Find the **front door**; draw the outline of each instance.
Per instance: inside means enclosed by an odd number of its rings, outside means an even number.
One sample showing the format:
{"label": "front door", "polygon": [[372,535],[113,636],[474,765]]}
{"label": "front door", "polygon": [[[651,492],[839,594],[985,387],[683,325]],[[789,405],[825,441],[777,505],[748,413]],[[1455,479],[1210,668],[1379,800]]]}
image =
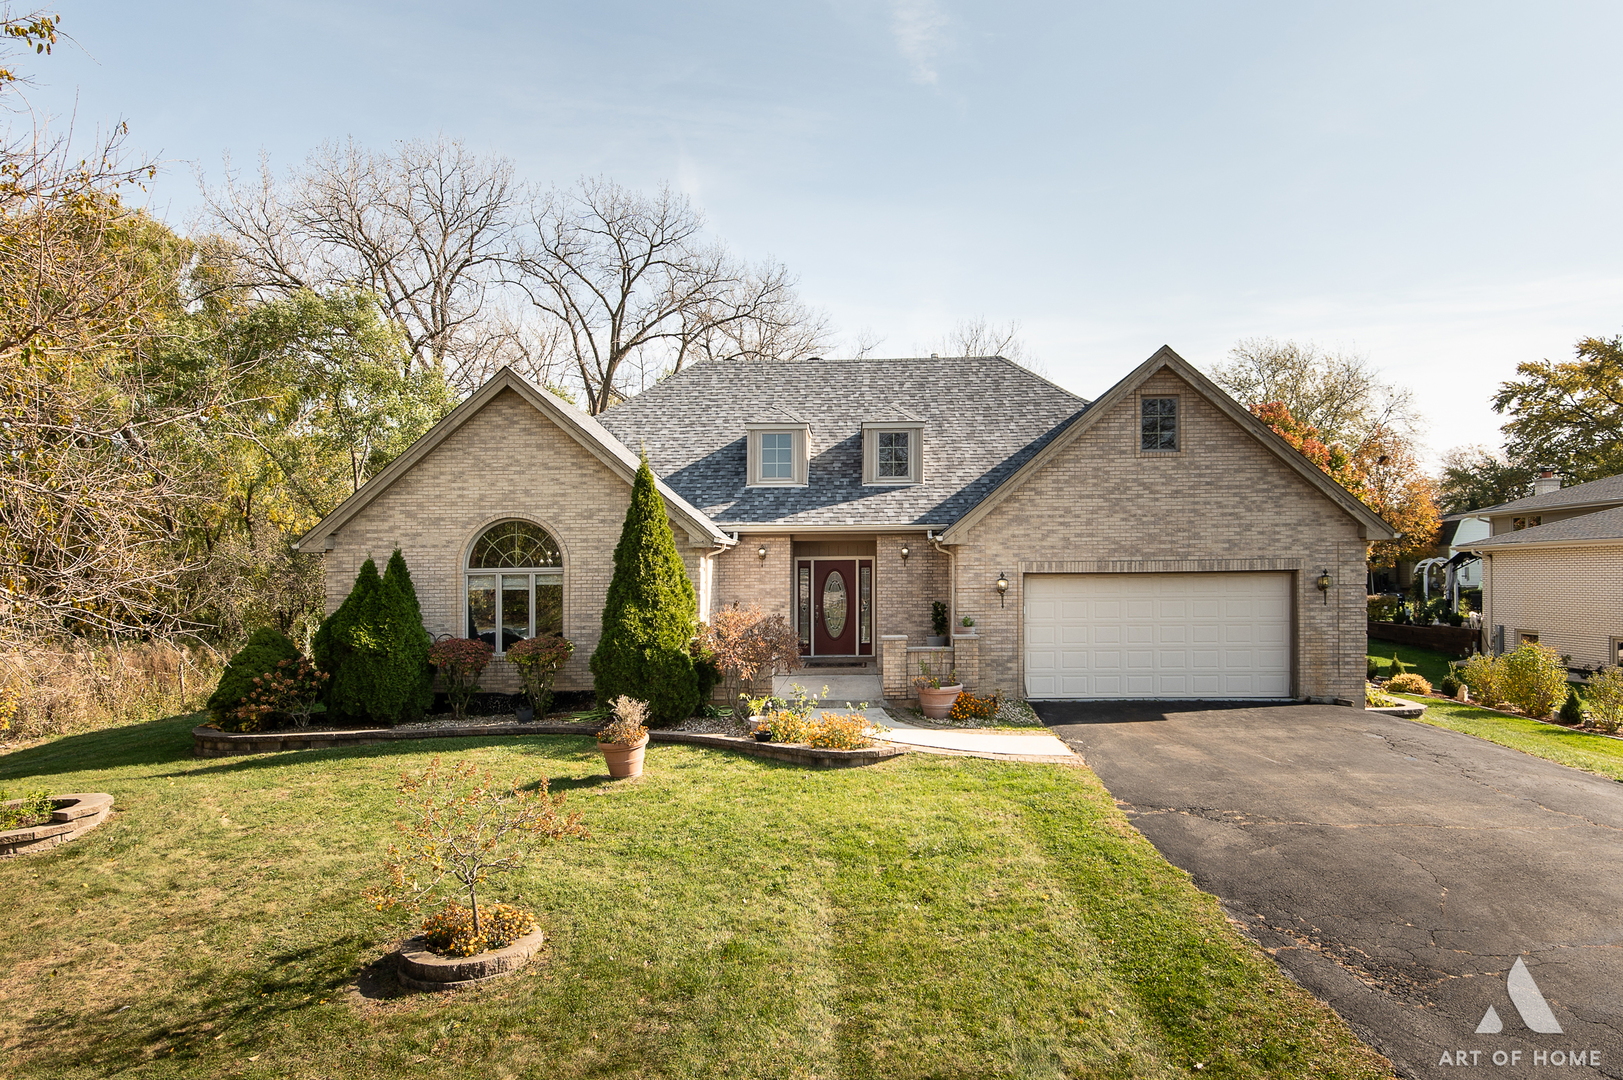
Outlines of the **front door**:
{"label": "front door", "polygon": [[856,560],[818,560],[813,562],[812,589],[813,613],[813,652],[817,655],[852,655],[857,653],[856,645],[858,614]]}

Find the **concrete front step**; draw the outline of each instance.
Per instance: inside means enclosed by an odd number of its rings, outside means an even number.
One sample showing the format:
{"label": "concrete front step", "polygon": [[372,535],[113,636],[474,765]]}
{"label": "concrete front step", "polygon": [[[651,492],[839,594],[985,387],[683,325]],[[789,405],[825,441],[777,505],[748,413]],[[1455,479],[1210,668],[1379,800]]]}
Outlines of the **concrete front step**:
{"label": "concrete front step", "polygon": [[825,685],[828,689],[825,702],[834,707],[842,707],[847,703],[867,702],[877,704],[883,700],[883,691],[880,677],[876,674],[837,674],[831,671],[812,668],[800,671],[791,675],[773,676],[773,693],[784,698],[791,696],[790,686],[795,683],[804,688],[808,694],[820,694]]}

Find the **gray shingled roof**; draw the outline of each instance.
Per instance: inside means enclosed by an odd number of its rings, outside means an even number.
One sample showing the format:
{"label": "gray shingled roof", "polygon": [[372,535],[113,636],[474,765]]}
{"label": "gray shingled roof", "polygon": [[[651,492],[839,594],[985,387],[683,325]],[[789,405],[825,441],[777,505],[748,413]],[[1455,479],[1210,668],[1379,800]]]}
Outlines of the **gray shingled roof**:
{"label": "gray shingled roof", "polygon": [[[1087,401],[1000,357],[934,357],[884,360],[711,361],[683,370],[597,418],[634,453],[645,447],[653,470],[674,490],[719,523],[800,525],[891,524],[952,524],[1087,408]],[[811,424],[809,482],[805,487],[746,487],[746,425],[773,416],[777,409],[790,412]],[[862,486],[862,422],[893,421],[910,416],[923,420],[923,484],[905,487]]]}
{"label": "gray shingled roof", "polygon": [[1623,504],[1623,473],[1585,483],[1571,486],[1471,512],[1471,516],[1497,515],[1528,512],[1571,506],[1613,502]]}
{"label": "gray shingled roof", "polygon": [[1593,540],[1623,540],[1623,506],[1524,529],[1472,542],[1471,548],[1494,548],[1534,543]]}

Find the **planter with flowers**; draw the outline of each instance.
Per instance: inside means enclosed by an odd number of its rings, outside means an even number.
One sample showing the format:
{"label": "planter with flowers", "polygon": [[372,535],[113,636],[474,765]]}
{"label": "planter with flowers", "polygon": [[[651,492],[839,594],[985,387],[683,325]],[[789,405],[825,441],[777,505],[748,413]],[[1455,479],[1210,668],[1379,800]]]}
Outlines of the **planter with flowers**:
{"label": "planter with flowers", "polygon": [[645,750],[649,740],[646,722],[649,708],[648,703],[622,695],[612,702],[612,719],[598,733],[598,745],[604,756],[612,778],[630,778],[641,777]]}
{"label": "planter with flowers", "polygon": [[929,661],[920,660],[920,675],[914,682],[923,714],[930,719],[947,719],[954,703],[964,688],[957,679],[955,668],[944,675],[933,674]]}

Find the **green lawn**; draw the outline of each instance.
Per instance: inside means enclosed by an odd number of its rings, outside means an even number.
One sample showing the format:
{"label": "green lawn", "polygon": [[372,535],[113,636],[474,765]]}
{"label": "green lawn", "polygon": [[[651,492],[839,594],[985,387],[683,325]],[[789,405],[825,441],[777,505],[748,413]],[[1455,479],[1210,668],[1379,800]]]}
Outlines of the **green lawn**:
{"label": "green lawn", "polygon": [[[914,754],[863,770],[813,771],[692,747],[652,746],[642,781],[608,782],[593,742],[565,737],[449,740],[209,761],[189,757],[189,717],[76,736],[0,757],[0,785],[113,792],[118,811],[108,823],[63,849],[0,863],[6,934],[0,977],[0,1077],[164,1076],[751,1077],[1386,1076],[1389,1067],[1228,924],[1218,906],[1134,832],[1089,770]],[[519,975],[473,992],[391,997],[383,964],[402,923],[361,903],[392,825],[394,777],[438,755],[472,758],[505,774],[549,778],[586,817],[594,838],[551,848],[531,872],[489,890],[537,909],[551,947]]]}
{"label": "green lawn", "polygon": [[[1467,705],[1441,701],[1431,698],[1398,695],[1428,706],[1420,722],[1469,734],[1533,755],[1623,781],[1623,741]],[[1399,657],[1435,685],[1441,682],[1450,658],[1433,651],[1370,640],[1367,654],[1382,665],[1381,677],[1389,676],[1394,648]]]}
{"label": "green lawn", "polygon": [[1456,658],[1435,651],[1383,641],[1367,640],[1367,655],[1377,663],[1379,677],[1385,679],[1393,675],[1392,660],[1395,653],[1411,670],[1420,674],[1436,687],[1447,673],[1449,663]]}
{"label": "green lawn", "polygon": [[1469,734],[1539,757],[1623,781],[1623,741],[1476,707],[1428,698],[1406,697],[1428,707],[1420,722]]}

